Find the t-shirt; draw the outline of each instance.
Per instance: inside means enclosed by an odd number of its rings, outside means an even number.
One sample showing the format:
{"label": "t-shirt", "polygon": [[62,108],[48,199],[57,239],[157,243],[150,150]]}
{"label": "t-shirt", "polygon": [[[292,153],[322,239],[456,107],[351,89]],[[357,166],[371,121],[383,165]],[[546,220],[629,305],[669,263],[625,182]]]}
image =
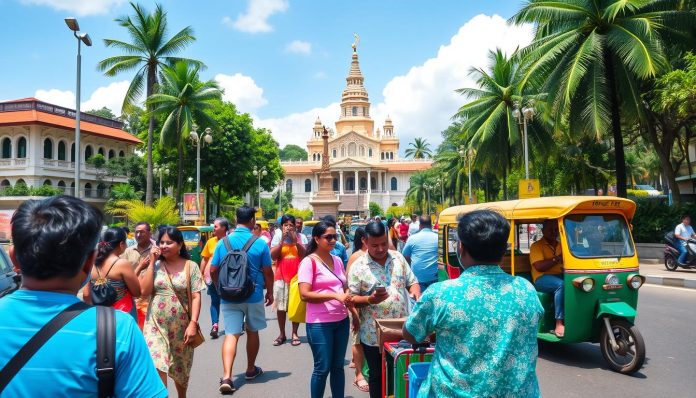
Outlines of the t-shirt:
{"label": "t-shirt", "polygon": [[530,248],[529,258],[531,266],[531,271],[534,282],[539,277],[546,274],[551,275],[558,275],[562,273],[563,264],[559,263],[553,266],[549,269],[543,272],[536,270],[534,263],[544,260],[547,260],[562,254],[562,251],[560,242],[555,242],[555,246],[550,244],[543,238],[532,244]]}
{"label": "t-shirt", "polygon": [[[282,232],[281,228],[280,228],[275,231],[273,238],[271,242],[271,247],[275,247],[281,243],[282,236]],[[306,246],[308,244],[308,240],[306,236],[303,234],[299,232],[296,233],[296,234],[300,240],[301,243]]]}
{"label": "t-shirt", "polygon": [[[257,239],[248,250],[247,256],[250,267],[249,271],[256,285],[254,292],[249,298],[242,302],[235,303],[258,303],[263,301],[264,280],[263,267],[271,267],[272,263],[269,246],[263,240]],[[226,237],[230,242],[233,249],[241,250],[247,242],[252,236],[251,230],[243,226],[238,226],[235,231]],[[211,267],[219,268],[221,263],[228,251],[224,243],[221,243],[216,246],[211,263]],[[221,303],[230,303],[225,300],[221,299]]]}
{"label": "t-shirt", "polygon": [[419,232],[420,228],[419,222],[412,222],[409,226],[408,231],[408,235],[411,236]]}
{"label": "t-shirt", "polygon": [[121,254],[120,258],[129,261],[134,269],[138,266],[140,261],[145,258],[149,257],[152,248],[155,244],[150,244],[148,247],[141,251],[139,249],[137,245],[131,246],[126,249],[123,254]]}
{"label": "t-shirt", "polygon": [[[46,342],[17,374],[3,392],[2,396],[13,397],[29,397],[44,396],[73,398],[78,397],[97,397],[96,350],[96,308],[85,311],[73,319]],[[62,293],[28,290],[18,290],[0,300],[0,334],[4,337],[0,349],[0,364],[4,365],[42,327],[62,310],[79,301],[76,296]],[[116,360],[115,397],[167,397],[168,393],[157,372],[142,334],[131,315],[115,310],[116,334]]]}
{"label": "t-shirt", "polygon": [[401,223],[398,228],[399,234],[401,239],[405,241],[408,236],[409,225],[406,223]]}
{"label": "t-shirt", "polygon": [[[319,260],[311,256],[306,257],[300,264],[298,275],[298,283],[309,283],[311,286],[311,290],[317,293],[338,293],[343,292],[346,284],[346,277],[343,265],[340,259],[336,256],[332,255],[333,261],[333,273]],[[332,300],[321,303],[306,303],[306,323],[323,323],[340,321],[344,319],[348,316],[348,312],[344,304],[336,300]],[[314,259],[316,274],[313,274],[312,258]]]}
{"label": "t-shirt", "polygon": [[[215,236],[211,236],[213,237],[209,238],[201,252],[201,258],[205,258],[209,260],[211,259],[215,251],[216,246],[218,242],[218,238]],[[210,267],[208,266],[205,271],[205,275],[204,276],[206,284],[210,284],[211,282],[210,271]]]}
{"label": "t-shirt", "polygon": [[437,281],[438,277],[438,235],[429,228],[424,228],[417,234],[410,237],[403,249],[402,253],[404,257],[411,257],[411,266],[412,270],[419,282],[424,283]]}
{"label": "t-shirt", "polygon": [[[694,232],[693,228],[689,225],[687,226],[682,223],[681,223],[676,227],[675,231],[675,235],[678,235],[683,238],[689,238],[693,236]],[[680,240],[681,244],[685,247],[687,245],[687,241],[683,240]]]}

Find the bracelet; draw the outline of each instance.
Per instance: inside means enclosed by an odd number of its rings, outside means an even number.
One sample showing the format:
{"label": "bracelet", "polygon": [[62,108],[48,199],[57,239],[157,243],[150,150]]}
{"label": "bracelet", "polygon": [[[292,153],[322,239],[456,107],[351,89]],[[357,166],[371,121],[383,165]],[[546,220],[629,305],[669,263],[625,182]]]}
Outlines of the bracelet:
{"label": "bracelet", "polygon": [[370,296],[368,296],[366,302],[367,300],[367,304],[372,305],[372,303],[368,300],[370,300]]}

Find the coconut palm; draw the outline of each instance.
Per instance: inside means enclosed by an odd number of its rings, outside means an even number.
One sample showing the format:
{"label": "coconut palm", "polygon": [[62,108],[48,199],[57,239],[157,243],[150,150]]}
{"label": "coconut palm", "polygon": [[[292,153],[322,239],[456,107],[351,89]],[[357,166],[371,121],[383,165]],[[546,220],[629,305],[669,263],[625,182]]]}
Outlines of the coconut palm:
{"label": "coconut palm", "polygon": [[675,31],[688,32],[688,13],[677,11],[681,0],[646,1],[640,0],[571,0],[561,1],[529,0],[512,19],[515,23],[536,23],[535,39],[522,53],[527,65],[524,82],[531,81],[543,82],[543,91],[549,93],[549,100],[556,122],[567,120],[570,130],[600,137],[610,130],[614,141],[617,188],[619,196],[626,197],[626,168],[621,123],[627,119],[640,117],[640,97],[637,86],[639,80],[653,77],[668,68],[664,47],[665,43],[663,34]]}
{"label": "coconut palm", "polygon": [[[122,73],[137,70],[130,84],[124,100],[122,112],[125,112],[141,100],[144,88],[147,98],[152,95],[158,82],[158,72],[163,65],[171,65],[177,61],[182,60],[191,64],[202,65],[200,61],[176,57],[174,55],[183,50],[195,40],[192,27],[186,27],[171,37],[167,38],[167,14],[158,4],[153,13],[149,13],[138,4],[130,3],[135,13],[131,16],[125,16],[115,20],[127,30],[131,38],[131,42],[109,39],[104,40],[105,45],[122,51],[127,54],[107,58],[98,63],[98,69],[108,76],[115,76]],[[150,114],[147,141],[146,203],[151,205],[153,197],[153,177],[152,144],[155,122],[154,115]]]}
{"label": "coconut palm", "polygon": [[208,126],[214,126],[215,122],[207,112],[213,108],[216,101],[221,99],[221,91],[215,81],[201,82],[199,78],[199,67],[190,65],[180,60],[172,67],[166,66],[162,69],[160,91],[149,97],[147,103],[152,108],[155,115],[161,115],[166,117],[160,135],[160,144],[164,147],[176,147],[178,152],[177,183],[175,197],[179,200],[183,181],[184,159],[184,145],[196,122]]}
{"label": "coconut palm", "polygon": [[419,159],[428,158],[432,156],[432,152],[429,144],[426,139],[422,138],[415,138],[414,142],[409,143],[409,148],[405,152],[406,157],[410,157],[414,159]]}
{"label": "coconut palm", "polygon": [[156,200],[153,206],[149,206],[138,200],[122,200],[115,203],[113,207],[107,210],[108,213],[119,216],[124,216],[128,219],[148,222],[151,226],[166,225],[176,225],[180,222],[178,212],[176,209],[176,202],[174,198],[168,196],[164,196]]}

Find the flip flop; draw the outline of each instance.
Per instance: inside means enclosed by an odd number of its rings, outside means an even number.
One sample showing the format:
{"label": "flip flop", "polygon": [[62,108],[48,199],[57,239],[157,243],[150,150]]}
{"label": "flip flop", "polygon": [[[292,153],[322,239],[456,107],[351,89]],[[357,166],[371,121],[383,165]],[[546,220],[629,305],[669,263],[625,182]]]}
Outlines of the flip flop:
{"label": "flip flop", "polygon": [[272,345],[275,346],[279,346],[283,344],[287,341],[287,338],[283,338],[279,337],[278,338],[274,340]]}
{"label": "flip flop", "polygon": [[559,334],[555,332],[557,331],[553,330],[550,330],[549,332],[558,338],[563,338],[564,336],[564,334]]}
{"label": "flip flop", "polygon": [[291,344],[293,346],[297,346],[301,345],[301,341],[298,337],[297,339],[292,339]]}
{"label": "flip flop", "polygon": [[353,385],[357,388],[362,392],[369,392],[369,383],[364,379],[360,379],[362,380],[355,381],[354,380]]}

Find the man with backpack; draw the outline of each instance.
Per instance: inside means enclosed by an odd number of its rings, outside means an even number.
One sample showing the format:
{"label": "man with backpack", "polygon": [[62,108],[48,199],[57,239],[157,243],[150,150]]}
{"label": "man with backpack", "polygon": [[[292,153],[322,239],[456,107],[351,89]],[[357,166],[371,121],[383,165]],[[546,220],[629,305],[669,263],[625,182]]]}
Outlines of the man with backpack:
{"label": "man with backpack", "polygon": [[0,397],[166,397],[168,393],[155,368],[144,339],[135,322],[129,314],[106,307],[93,307],[79,301],[76,295],[89,280],[97,252],[96,248],[103,219],[102,213],[78,198],[66,196],[58,196],[42,200],[30,200],[22,203],[12,217],[12,231],[13,245],[8,252],[16,270],[21,270],[23,280],[22,288],[0,300],[0,330],[4,338],[0,348]]}
{"label": "man with backpack", "polygon": [[[221,310],[224,322],[225,336],[222,347],[223,371],[219,389],[222,394],[230,394],[236,390],[232,381],[232,371],[239,338],[245,328],[247,333],[247,366],[245,380],[254,380],[264,372],[255,363],[260,348],[259,331],[266,328],[265,307],[273,304],[273,280],[272,263],[269,246],[251,233],[255,224],[255,209],[248,206],[241,206],[236,210],[237,228],[217,245],[211,261],[211,277],[221,296]],[[266,292],[264,297],[264,287]]]}

